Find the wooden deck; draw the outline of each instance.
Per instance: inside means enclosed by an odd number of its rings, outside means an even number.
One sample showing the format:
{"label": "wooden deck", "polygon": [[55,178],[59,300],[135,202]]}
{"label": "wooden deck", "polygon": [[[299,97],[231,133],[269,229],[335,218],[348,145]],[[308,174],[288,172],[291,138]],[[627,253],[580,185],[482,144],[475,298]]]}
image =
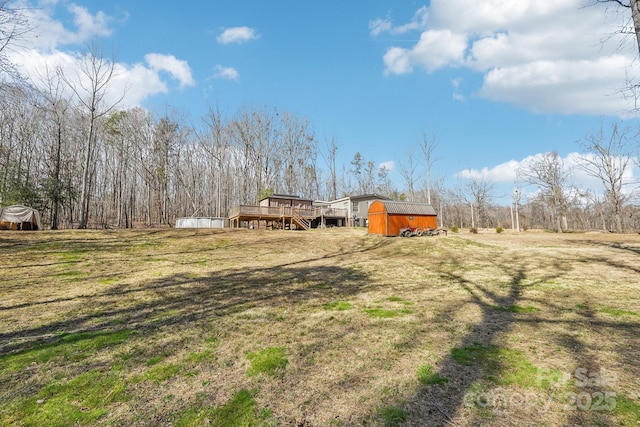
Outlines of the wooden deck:
{"label": "wooden deck", "polygon": [[321,224],[325,224],[325,219],[343,219],[347,225],[347,211],[344,209],[332,209],[324,207],[319,208],[307,209],[288,207],[270,207],[250,205],[241,205],[230,209],[229,214],[230,228],[240,228],[243,222],[253,223],[253,228],[260,228],[261,223],[268,228],[310,229],[313,223],[319,220]]}

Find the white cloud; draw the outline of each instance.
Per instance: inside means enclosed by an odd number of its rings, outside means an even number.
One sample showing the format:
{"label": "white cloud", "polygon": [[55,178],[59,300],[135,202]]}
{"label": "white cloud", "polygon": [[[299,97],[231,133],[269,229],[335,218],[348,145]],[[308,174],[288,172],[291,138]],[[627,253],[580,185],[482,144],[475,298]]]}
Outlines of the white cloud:
{"label": "white cloud", "polygon": [[[168,84],[161,76],[161,71],[167,71],[159,57],[152,57],[154,66],[150,66],[140,63],[131,65],[123,63],[114,63],[114,75],[110,82],[105,101],[108,105],[122,100],[120,106],[125,107],[139,106],[147,98],[157,94],[169,92]],[[22,73],[31,78],[36,86],[44,84],[43,78],[46,74],[45,70],[53,71],[59,69],[72,84],[84,83],[84,88],[89,86],[82,80],[87,77],[80,71],[84,65],[85,57],[80,54],[72,52],[71,53],[55,50],[51,52],[44,52],[34,49],[29,49],[14,53],[11,59],[19,64]],[[179,77],[186,81],[186,76]]]}
{"label": "white cloud", "polygon": [[383,58],[383,60],[386,66],[385,74],[404,74],[411,73],[413,70],[412,62],[410,56],[410,51],[404,48],[392,47],[386,53]]}
{"label": "white cloud", "polygon": [[90,39],[93,37],[102,37],[111,35],[112,30],[109,26],[110,17],[100,10],[94,16],[89,12],[87,8],[71,3],[68,7],[69,11],[74,15],[74,22],[77,27],[77,38],[81,41],[85,41]]}
{"label": "white cloud", "polygon": [[[105,103],[112,104],[122,100],[120,106],[125,107],[139,106],[144,100],[150,96],[162,93],[167,93],[169,90],[167,84],[161,77],[157,70],[141,64],[130,65],[121,63],[114,63],[114,75],[109,84]],[[20,68],[25,75],[30,76],[36,86],[44,85],[45,70],[53,71],[59,69],[72,84],[83,83],[85,88],[89,86],[82,80],[86,78],[81,71],[85,59],[82,55],[75,53],[68,53],[60,51],[44,52],[33,49],[17,52],[15,60],[20,60]]]}
{"label": "white cloud", "polygon": [[73,28],[65,27],[63,23],[53,17],[59,4],[57,1],[41,1],[35,8],[28,4],[23,9],[33,31],[29,34],[30,38],[28,41],[31,47],[52,50],[61,46],[73,44],[77,45],[84,44],[95,38],[111,36],[113,30],[110,26],[112,18],[100,10],[93,14],[85,7],[70,3],[66,5],[67,11],[73,16]]}
{"label": "white cloud", "polygon": [[414,65],[421,66],[430,72],[434,71],[444,66],[460,63],[464,60],[464,53],[467,45],[465,36],[461,34],[455,34],[447,30],[432,30],[423,32],[418,43],[412,49],[407,49],[394,47],[389,49],[383,58],[386,66],[387,73],[399,74],[412,73]]}
{"label": "white cloud", "polygon": [[[390,46],[383,57],[386,75],[401,75],[423,70],[429,73],[446,68],[464,68],[483,74],[484,82],[475,95],[496,101],[510,103],[536,112],[599,115],[605,114],[620,115],[631,108],[618,90],[627,86],[629,80],[640,81],[640,69],[635,62],[637,51],[634,40],[625,44],[625,36],[618,33],[630,17],[606,12],[617,8],[600,5],[584,7],[584,0],[432,0],[429,6],[422,6],[408,23],[396,26],[389,17],[370,21],[370,30],[372,37],[384,32],[422,31],[419,41],[408,47]],[[466,97],[454,87],[455,99]]]}
{"label": "white cloud", "polygon": [[[526,167],[536,161],[541,159],[544,153],[531,155],[519,160],[510,160],[492,167],[491,168],[485,167],[479,170],[472,168],[460,171],[455,174],[456,178],[484,180],[495,183],[509,183],[513,184],[519,180],[518,174],[520,169]],[[560,160],[567,171],[573,173],[580,161],[581,155],[577,153],[569,153],[566,158]]]}
{"label": "white cloud", "polygon": [[480,170],[470,169],[462,170],[455,174],[456,177],[466,179],[473,179],[486,181],[496,183],[512,183],[516,181],[518,169],[522,163],[514,160],[509,161],[490,168],[486,167]]}
{"label": "white cloud", "polygon": [[393,22],[389,17],[372,20],[369,23],[370,34],[375,37],[384,32],[388,32],[392,34],[405,34],[412,31],[417,31],[426,29],[429,10],[427,6],[423,6],[418,9],[410,21],[405,24],[397,26],[393,26]]}
{"label": "white cloud", "polygon": [[227,44],[236,43],[240,44],[252,40],[257,39],[261,36],[253,29],[245,26],[241,27],[236,27],[225,29],[217,38],[218,44]]}
{"label": "white cloud", "polygon": [[213,78],[228,80],[234,81],[238,81],[239,77],[239,74],[237,70],[231,67],[225,67],[221,65],[216,65],[214,69],[215,71]]}
{"label": "white cloud", "polygon": [[404,34],[408,32],[426,29],[428,20],[429,10],[427,6],[422,6],[414,15],[409,23],[396,27],[392,29],[392,33],[397,34]]}
{"label": "white cloud", "polygon": [[459,101],[463,101],[467,98],[461,93],[461,87],[463,86],[464,80],[461,78],[455,78],[451,80],[451,84],[453,89],[453,94],[452,96],[454,100]]}
{"label": "white cloud", "polygon": [[192,76],[190,67],[186,61],[177,59],[174,55],[166,55],[154,53],[145,54],[145,60],[153,71],[164,71],[169,73],[174,79],[178,80],[181,88],[188,86],[194,86],[195,82]]}
{"label": "white cloud", "polygon": [[141,64],[136,64],[129,66],[122,64],[117,64],[116,69],[117,74],[114,79],[113,90],[113,94],[125,94],[122,107],[130,107],[139,106],[146,99],[151,96],[163,93],[169,93],[168,85],[162,79],[156,70],[151,69]]}
{"label": "white cloud", "polygon": [[[518,170],[529,165],[542,157],[543,153],[528,156],[520,160],[510,160],[506,162],[490,168],[486,167],[481,169],[468,169],[460,171],[455,174],[455,178],[483,180],[491,183],[500,184],[505,184],[510,187],[516,185],[524,188],[531,187],[525,193],[534,194],[537,190],[523,182],[519,180]],[[604,186],[600,180],[588,174],[580,165],[584,163],[584,159],[592,156],[592,155],[573,152],[560,159],[566,173],[568,173],[570,179],[567,185],[583,190],[589,190],[600,194],[604,192]],[[631,163],[624,173],[623,181],[627,187],[625,191],[631,188],[631,184],[638,182],[640,170]],[[505,185],[500,187],[504,189]]]}
{"label": "white cloud", "polygon": [[604,114],[623,115],[633,107],[631,100],[625,101],[618,93],[616,83],[620,84],[625,81],[625,74],[632,73],[627,68],[627,59],[619,54],[606,58],[598,58],[592,61],[539,61],[509,67],[493,69],[486,74],[483,85],[477,94],[488,99],[522,105],[536,112],[556,112],[568,114],[577,113],[595,115]]}
{"label": "white cloud", "polygon": [[[109,37],[113,31],[109,26],[112,18],[100,11],[92,13],[85,7],[63,1],[51,0],[40,0],[36,7],[26,3],[25,12],[34,31],[32,37],[26,40],[21,46],[10,53],[10,60],[17,65],[23,75],[31,79],[36,86],[43,84],[43,77],[48,69],[50,74],[59,69],[72,84],[81,84],[86,77],[81,71],[86,59],[86,54],[67,47],[71,45],[84,45],[95,37]],[[121,106],[126,107],[138,106],[151,96],[170,92],[169,84],[172,79],[178,82],[180,88],[196,85],[187,62],[172,55],[150,53],[144,56],[144,60],[131,64],[114,62],[114,75],[110,82],[105,102],[112,104],[122,99]],[[72,18],[71,23],[66,24],[56,17],[60,7],[65,7]],[[105,56],[105,61],[112,59]]]}
{"label": "white cloud", "polygon": [[369,22],[369,26],[370,34],[375,37],[384,32],[390,31],[392,28],[392,23],[390,19],[386,18],[379,18]]}

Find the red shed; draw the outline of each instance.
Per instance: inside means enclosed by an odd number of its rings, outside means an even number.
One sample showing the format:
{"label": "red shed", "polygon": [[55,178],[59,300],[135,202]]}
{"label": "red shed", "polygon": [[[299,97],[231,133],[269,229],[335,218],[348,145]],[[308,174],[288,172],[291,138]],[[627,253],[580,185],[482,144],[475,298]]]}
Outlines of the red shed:
{"label": "red shed", "polygon": [[398,236],[401,228],[408,227],[418,227],[422,229],[432,228],[437,229],[437,215],[434,209],[431,205],[423,203],[416,203],[376,200],[370,206],[368,212],[368,233],[389,236]]}

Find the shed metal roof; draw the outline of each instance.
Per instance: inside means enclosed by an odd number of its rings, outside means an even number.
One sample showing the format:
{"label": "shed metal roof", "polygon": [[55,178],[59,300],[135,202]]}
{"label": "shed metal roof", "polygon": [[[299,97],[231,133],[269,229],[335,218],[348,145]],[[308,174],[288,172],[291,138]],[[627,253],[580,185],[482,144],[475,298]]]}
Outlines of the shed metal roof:
{"label": "shed metal roof", "polygon": [[380,202],[384,204],[386,212],[389,214],[396,214],[419,215],[427,215],[436,216],[437,214],[435,210],[431,205],[423,203],[400,202],[380,200]]}

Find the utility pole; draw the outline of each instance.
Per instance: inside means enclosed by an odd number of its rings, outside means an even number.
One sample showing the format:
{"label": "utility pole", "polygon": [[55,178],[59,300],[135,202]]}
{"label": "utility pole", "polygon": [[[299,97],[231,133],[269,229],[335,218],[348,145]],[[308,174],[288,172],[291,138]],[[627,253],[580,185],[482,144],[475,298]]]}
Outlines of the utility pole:
{"label": "utility pole", "polygon": [[513,231],[515,230],[514,217],[514,210],[513,203],[510,207],[511,226],[511,228],[512,232]]}
{"label": "utility pole", "polygon": [[518,208],[519,202],[521,195],[520,191],[517,187],[514,191],[515,212],[516,222],[516,232],[520,233],[519,217]]}

